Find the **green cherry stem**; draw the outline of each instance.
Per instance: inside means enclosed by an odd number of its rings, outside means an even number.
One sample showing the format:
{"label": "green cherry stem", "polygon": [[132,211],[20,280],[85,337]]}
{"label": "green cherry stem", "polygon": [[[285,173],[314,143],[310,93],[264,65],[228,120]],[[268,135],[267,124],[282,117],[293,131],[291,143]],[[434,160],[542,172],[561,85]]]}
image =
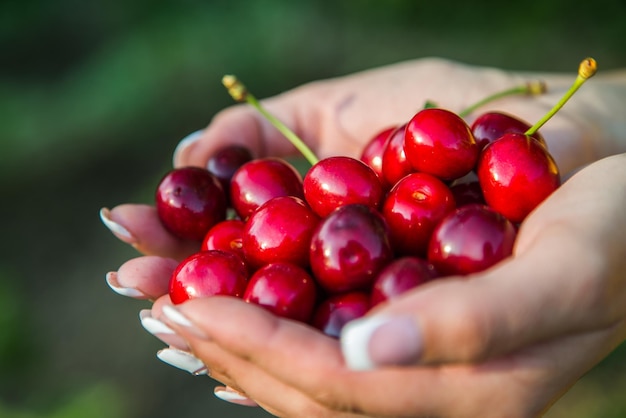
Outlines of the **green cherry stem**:
{"label": "green cherry stem", "polygon": [[252,106],[257,110],[277,129],[286,137],[311,165],[315,165],[319,160],[309,147],[291,130],[278,119],[266,110],[260,103],[234,75],[226,75],[222,78],[222,82],[233,99],[238,102],[246,102]]}
{"label": "green cherry stem", "polygon": [[461,117],[465,117],[467,116],[480,107],[488,103],[508,96],[517,95],[538,95],[546,93],[546,86],[543,81],[535,80],[534,81],[530,81],[525,84],[504,90],[493,94],[465,108],[457,114]]}
{"label": "green cherry stem", "polygon": [[563,106],[584,83],[587,80],[595,74],[597,70],[597,62],[592,58],[586,58],[580,63],[577,77],[572,85],[568,90],[552,109],[541,118],[541,119],[525,132],[525,135],[530,136],[534,134],[539,129],[556,113],[560,110]]}

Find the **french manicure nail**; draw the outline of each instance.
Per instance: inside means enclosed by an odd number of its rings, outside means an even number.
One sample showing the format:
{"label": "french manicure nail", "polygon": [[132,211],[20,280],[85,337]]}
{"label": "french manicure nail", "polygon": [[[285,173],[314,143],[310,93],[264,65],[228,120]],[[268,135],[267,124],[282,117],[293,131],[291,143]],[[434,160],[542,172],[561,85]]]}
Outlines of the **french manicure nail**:
{"label": "french manicure nail", "polygon": [[250,406],[258,406],[258,404],[247,397],[232,389],[228,387],[219,386],[214,389],[215,396],[224,401],[241,405]]}
{"label": "french manicure nail", "polygon": [[208,374],[208,369],[200,360],[190,353],[185,351],[171,348],[167,348],[158,351],[157,356],[160,360],[172,366],[188,372],[189,373],[196,376]]}
{"label": "french manicure nail", "polygon": [[186,149],[194,143],[201,137],[203,130],[200,130],[193,132],[185,137],[179,142],[174,151],[173,156],[173,165],[176,166],[177,160],[185,149]]}
{"label": "french manicure nail", "polygon": [[405,365],[417,362],[421,353],[423,343],[421,334],[415,321],[409,317],[397,317],[373,316],[351,321],[343,328],[341,336],[341,348],[348,367],[354,370],[369,370],[388,365]]}
{"label": "french manicure nail", "polygon": [[210,339],[204,331],[200,329],[189,319],[179,310],[173,306],[169,305],[163,305],[162,312],[166,319],[177,325],[186,329],[191,333],[198,338],[205,340],[209,340]]}
{"label": "french manicure nail", "polygon": [[173,329],[169,327],[164,323],[153,317],[151,309],[142,309],[139,314],[141,324],[146,331],[160,340],[167,344],[183,350],[188,350],[189,347],[185,340],[178,336]]}
{"label": "french manicure nail", "polygon": [[111,219],[111,211],[107,208],[101,208],[100,213],[99,211],[100,218],[104,225],[117,237],[124,242],[131,244],[136,243],[136,238],[123,226],[116,222]]}
{"label": "french manicure nail", "polygon": [[118,283],[117,278],[117,272],[108,272],[106,275],[106,282],[111,289],[115,292],[123,296],[134,298],[139,298],[144,299],[149,297],[147,295],[138,289],[134,288],[123,287]]}

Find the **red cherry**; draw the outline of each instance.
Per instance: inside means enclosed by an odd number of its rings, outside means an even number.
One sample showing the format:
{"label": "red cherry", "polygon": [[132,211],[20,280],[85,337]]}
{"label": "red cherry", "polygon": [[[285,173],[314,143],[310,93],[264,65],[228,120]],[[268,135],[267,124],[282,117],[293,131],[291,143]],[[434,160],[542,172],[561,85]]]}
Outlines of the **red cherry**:
{"label": "red cherry", "polygon": [[379,178],[383,179],[383,171],[382,167],[383,163],[382,159],[386,144],[389,137],[396,129],[396,127],[389,127],[391,128],[386,128],[377,133],[366,145],[362,151],[360,159],[362,161],[372,168]]}
{"label": "red cherry", "polygon": [[482,271],[509,257],[512,253],[517,231],[515,226],[508,219],[485,205],[473,204],[461,207],[444,218],[433,233],[428,250],[428,259],[442,275],[465,275]]}
{"label": "red cherry", "polygon": [[432,231],[444,216],[455,209],[455,202],[451,191],[441,180],[429,174],[423,173],[412,173],[400,180],[389,192],[383,204],[382,214],[389,227],[392,246],[396,254],[425,256]]}
{"label": "red cherry", "polygon": [[203,239],[207,231],[215,224],[225,219],[226,215],[226,197],[219,180],[206,170],[198,167],[184,167],[169,171],[161,180],[156,191],[155,200],[157,213],[164,227],[179,238],[199,241]]}
{"label": "red cherry", "polygon": [[560,186],[560,177],[558,168],[553,158],[542,144],[536,140],[523,134],[509,133],[485,147],[480,156],[477,166],[477,175],[487,204],[515,223],[522,222],[529,213]]}
{"label": "red cherry", "polygon": [[404,149],[407,159],[416,171],[428,173],[445,180],[453,180],[461,177],[468,173],[474,168],[478,155],[479,149],[469,127],[462,118],[450,111],[437,108],[428,108],[420,111],[413,116],[406,127]]}
{"label": "red cherry", "polygon": [[289,163],[281,159],[269,157],[250,161],[242,165],[233,175],[231,179],[231,204],[241,219],[245,220],[260,206],[272,198],[282,196],[292,196],[303,198],[302,178],[298,171]]}
{"label": "red cherry", "polygon": [[246,222],[242,237],[243,250],[246,260],[254,269],[273,262],[289,262],[306,268],[309,264],[309,251],[311,239],[314,230],[319,222],[319,218],[306,204],[302,199],[291,196],[284,196],[271,199],[254,212]]}
{"label": "red cherry", "polygon": [[[492,111],[481,115],[471,124],[471,129],[475,139],[478,144],[479,149],[483,149],[488,144],[498,139],[506,133],[518,133],[523,134],[531,128],[530,124],[512,115],[502,112]],[[531,136],[547,147],[546,143],[542,135],[537,131]]]}
{"label": "red cherry", "polygon": [[407,256],[396,259],[387,265],[379,274],[372,287],[371,296],[371,306],[373,307],[388,300],[394,299],[412,289],[438,277],[438,273],[433,265],[426,260],[418,257]]}
{"label": "red cherry", "polygon": [[454,197],[457,208],[468,204],[485,204],[483,193],[478,180],[474,180],[462,183],[455,183],[449,187]]}
{"label": "red cherry", "polygon": [[236,219],[231,219],[229,220],[225,220],[213,226],[206,234],[201,246],[201,250],[217,250],[234,252],[243,258],[242,240],[244,225],[243,221]]}
{"label": "red cherry", "polygon": [[395,129],[390,135],[383,151],[382,164],[383,175],[382,176],[384,186],[388,189],[397,183],[403,177],[415,171],[409,161],[407,160],[404,148],[406,123]]}
{"label": "red cherry", "polygon": [[215,250],[198,252],[190,256],[181,262],[173,273],[170,282],[169,294],[173,304],[179,304],[193,298],[198,298],[216,295],[224,295],[242,297],[246,288],[248,272],[244,262],[239,256],[233,253]]}
{"label": "red cherry", "polygon": [[251,151],[247,148],[239,145],[230,145],[216,151],[209,159],[207,163],[207,168],[221,183],[227,197],[230,198],[230,181],[235,171],[245,163],[252,160],[253,158]]}
{"label": "red cherry", "polygon": [[328,292],[336,293],[369,288],[380,270],[391,260],[393,255],[389,241],[387,225],[380,214],[367,206],[358,204],[352,204],[340,207],[320,222],[311,240],[310,262],[313,273],[319,284]]}
{"label": "red cherry", "polygon": [[364,316],[370,308],[370,296],[364,292],[350,292],[330,296],[319,304],[315,311],[311,324],[316,328],[320,330],[327,335],[335,338],[339,337],[342,329],[346,323]]}
{"label": "red cherry", "polygon": [[315,213],[321,217],[325,217],[338,207],[349,204],[364,204],[377,210],[382,200],[384,192],[380,180],[374,171],[366,164],[358,159],[342,156],[336,156],[321,160],[310,168],[304,178],[303,184],[305,199]]}
{"label": "red cherry", "polygon": [[314,279],[303,269],[293,264],[277,262],[266,265],[255,272],[250,279],[244,294],[243,299],[248,302],[260,305],[276,315],[295,320],[308,323],[312,316],[317,298],[317,289]]}

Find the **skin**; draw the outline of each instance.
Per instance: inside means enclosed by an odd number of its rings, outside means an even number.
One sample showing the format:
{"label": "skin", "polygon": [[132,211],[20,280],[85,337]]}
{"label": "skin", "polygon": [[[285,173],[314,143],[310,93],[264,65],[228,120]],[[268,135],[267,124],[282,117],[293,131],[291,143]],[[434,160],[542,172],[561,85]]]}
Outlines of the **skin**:
{"label": "skin", "polygon": [[[114,276],[116,286],[138,290],[155,301],[151,315],[168,324],[208,368],[212,377],[249,398],[240,403],[260,406],[277,416],[340,417],[476,417],[529,417],[541,415],[584,374],[626,339],[626,220],[623,209],[626,203],[626,128],[611,109],[623,108],[626,94],[626,72],[608,72],[589,81],[565,107],[541,129],[563,174],[585,165],[522,223],[513,257],[491,269],[471,277],[433,281],[371,312],[411,316],[423,334],[423,352],[416,364],[358,372],[347,369],[338,343],[305,325],[277,318],[260,308],[232,298],[220,297],[192,300],[176,307],[193,325],[182,326],[163,315],[162,307],[169,303],[168,296],[158,295],[177,260],[196,249],[193,245],[172,238],[163,229],[149,206],[125,204],[112,209],[108,217],[129,232],[115,234],[147,256],[127,261]],[[364,143],[382,128],[406,121],[428,98],[456,112],[488,94],[538,77],[548,83],[551,93],[537,97],[510,97],[481,108],[468,121],[487,110],[503,110],[529,121],[537,121],[572,83],[574,75],[513,73],[491,68],[471,67],[439,59],[424,59],[389,66],[336,79],[312,83],[264,101],[267,108],[310,144],[319,157],[342,155],[358,156]],[[219,113],[194,143],[176,149],[173,165],[203,165],[214,150],[228,142],[248,145],[256,156],[294,154],[292,147],[255,112],[239,104]]]}

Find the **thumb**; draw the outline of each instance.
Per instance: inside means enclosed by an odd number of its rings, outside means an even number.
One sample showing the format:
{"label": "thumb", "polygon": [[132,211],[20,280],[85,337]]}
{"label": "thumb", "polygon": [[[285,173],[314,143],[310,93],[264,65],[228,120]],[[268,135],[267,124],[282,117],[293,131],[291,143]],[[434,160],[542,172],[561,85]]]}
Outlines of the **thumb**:
{"label": "thumb", "polygon": [[344,328],[341,337],[342,350],[348,366],[354,369],[370,369],[386,365],[396,365],[476,362],[512,351],[531,344],[571,333],[606,325],[605,309],[600,307],[605,302],[601,297],[601,280],[596,280],[598,274],[579,240],[573,238],[566,228],[552,227],[527,251],[481,274],[463,278],[443,278],[422,286],[360,319],[347,324]]}
{"label": "thumb", "polygon": [[[218,149],[230,145],[237,145],[247,147],[256,158],[269,156],[282,157],[296,154],[296,149],[291,144],[258,110],[247,104],[238,104],[225,109],[216,114],[208,126],[203,130],[193,133],[185,138],[179,143],[174,152],[173,162],[175,167],[188,166],[196,166],[205,167],[208,160]],[[290,92],[261,101],[265,109],[293,131],[312,148],[316,148],[317,144],[316,140],[319,127],[319,114],[302,93],[297,92]]]}

